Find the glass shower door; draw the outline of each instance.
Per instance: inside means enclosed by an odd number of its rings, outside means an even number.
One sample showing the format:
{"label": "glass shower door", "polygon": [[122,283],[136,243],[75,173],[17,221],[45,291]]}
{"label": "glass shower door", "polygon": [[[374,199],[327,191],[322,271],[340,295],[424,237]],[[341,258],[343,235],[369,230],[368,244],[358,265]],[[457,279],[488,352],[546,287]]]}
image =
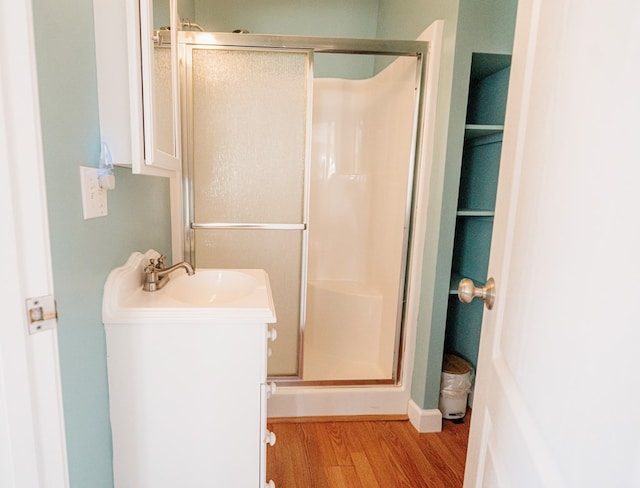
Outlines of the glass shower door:
{"label": "glass shower door", "polygon": [[307,201],[306,192],[310,86],[310,52],[305,50],[271,50],[255,48],[233,48],[187,45],[183,52],[186,110],[186,143],[191,199],[190,217],[191,239],[187,246],[196,267],[263,268],[269,274],[277,312],[278,340],[271,345],[273,353],[269,359],[269,375],[297,376],[299,363],[300,323],[303,314],[301,292],[305,280]]}

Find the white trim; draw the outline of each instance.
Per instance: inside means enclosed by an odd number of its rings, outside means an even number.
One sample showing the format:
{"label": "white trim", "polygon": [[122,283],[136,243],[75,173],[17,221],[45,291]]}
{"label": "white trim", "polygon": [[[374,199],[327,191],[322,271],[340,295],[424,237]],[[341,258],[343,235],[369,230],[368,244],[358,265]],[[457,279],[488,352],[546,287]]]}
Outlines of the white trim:
{"label": "white trim", "polygon": [[438,409],[422,409],[412,400],[409,401],[408,412],[409,420],[416,430],[421,433],[425,433],[442,432],[442,412]]}
{"label": "white trim", "polygon": [[367,415],[406,415],[409,392],[406,387],[387,386],[343,387],[317,387],[309,386],[293,387],[279,386],[275,393],[270,398],[268,404],[268,417],[356,416]]}
{"label": "white trim", "polygon": [[406,300],[406,307],[404,347],[402,370],[402,384],[406,385],[407,389],[411,390],[417,333],[417,327],[420,304],[424,251],[426,239],[429,198],[429,185],[437,146],[436,141],[438,86],[440,71],[444,20],[436,20],[418,37],[418,41],[426,41],[430,43],[426,73],[427,78],[424,92],[422,147],[422,152],[416,176],[417,183],[414,197],[416,202],[413,237],[409,247],[410,255],[408,273],[408,286]]}

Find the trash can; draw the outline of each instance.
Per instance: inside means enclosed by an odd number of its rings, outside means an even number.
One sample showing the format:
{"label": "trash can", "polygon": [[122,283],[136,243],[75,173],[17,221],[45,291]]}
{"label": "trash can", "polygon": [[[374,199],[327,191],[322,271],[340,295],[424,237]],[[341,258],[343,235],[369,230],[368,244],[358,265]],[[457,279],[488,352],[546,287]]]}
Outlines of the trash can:
{"label": "trash can", "polygon": [[443,418],[448,419],[460,419],[464,417],[466,413],[467,402],[472,382],[472,365],[462,358],[451,354],[445,354],[444,357],[441,379],[441,384],[439,405]]}

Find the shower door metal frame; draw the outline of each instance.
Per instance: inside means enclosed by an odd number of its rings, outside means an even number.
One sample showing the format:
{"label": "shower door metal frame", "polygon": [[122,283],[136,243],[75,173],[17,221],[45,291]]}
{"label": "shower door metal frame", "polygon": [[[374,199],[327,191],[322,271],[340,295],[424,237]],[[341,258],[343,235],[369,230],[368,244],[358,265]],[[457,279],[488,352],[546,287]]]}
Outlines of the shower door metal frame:
{"label": "shower door metal frame", "polygon": [[[195,231],[199,229],[289,231],[301,231],[300,274],[300,299],[298,300],[299,312],[297,319],[298,347],[298,356],[295,363],[299,377],[302,365],[302,356],[301,325],[304,321],[306,310],[306,296],[302,291],[307,279],[307,229],[309,202],[309,177],[311,138],[311,122],[313,63],[313,50],[306,48],[271,47],[259,45],[240,46],[228,43],[210,43],[210,34],[190,31],[179,33],[179,52],[181,67],[181,87],[191,86],[191,77],[192,53],[194,49],[233,51],[272,52],[302,54],[306,55],[307,92],[305,109],[307,114],[304,145],[303,194],[301,223],[218,222],[195,222],[193,177],[194,171],[194,160],[192,152],[194,141],[193,121],[187,118],[183,122],[183,144],[185,163],[183,167],[184,237],[184,249],[185,259],[195,264]],[[193,107],[192,93],[181,89],[182,106]],[[298,377],[292,375],[282,377]],[[237,33],[231,37],[238,37]],[[199,40],[193,41],[196,36]]]}
{"label": "shower door metal frame", "polygon": [[[342,380],[303,380],[304,332],[306,308],[306,290],[300,290],[300,304],[298,374],[294,376],[273,376],[269,379],[290,386],[313,386],[392,385],[399,383],[403,353],[404,320],[406,313],[406,297],[408,289],[407,271],[409,256],[409,247],[412,236],[416,186],[415,177],[422,152],[423,115],[427,65],[430,43],[425,41],[406,41],[367,39],[221,33],[182,31],[178,33],[180,64],[184,63],[187,46],[192,45],[218,49],[285,51],[295,52],[306,51],[310,53],[310,73],[313,80],[313,53],[380,55],[416,58],[417,64],[415,85],[417,93],[414,107],[412,140],[409,165],[401,269],[400,276],[392,377],[388,379]],[[303,230],[302,247],[301,283],[306,289],[307,275],[307,223],[308,219],[311,125],[312,83],[309,83],[308,112],[306,139],[304,190],[304,211],[302,224],[271,224],[194,222],[192,164],[189,148],[192,143],[192,130],[188,127],[183,130],[183,151],[187,164],[183,164],[183,190],[185,233],[185,259],[195,263],[194,229],[242,229]],[[185,90],[181,89],[181,100],[182,106],[190,102],[186,97]],[[185,69],[181,68],[181,87],[186,86]],[[190,121],[183,122],[187,127]]]}

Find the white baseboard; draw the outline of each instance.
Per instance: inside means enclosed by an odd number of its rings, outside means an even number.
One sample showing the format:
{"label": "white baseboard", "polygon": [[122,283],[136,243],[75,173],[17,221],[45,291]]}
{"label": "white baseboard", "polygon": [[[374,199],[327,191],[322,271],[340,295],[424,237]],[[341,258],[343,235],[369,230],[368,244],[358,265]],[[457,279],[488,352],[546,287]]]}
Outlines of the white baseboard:
{"label": "white baseboard", "polygon": [[342,416],[383,415],[406,415],[409,392],[405,386],[355,387],[339,388],[304,386],[294,387],[280,386],[268,401],[268,417]]}
{"label": "white baseboard", "polygon": [[416,430],[421,433],[440,432],[442,431],[442,412],[438,409],[433,409],[425,410],[420,408],[413,400],[409,400],[408,412],[409,420]]}

